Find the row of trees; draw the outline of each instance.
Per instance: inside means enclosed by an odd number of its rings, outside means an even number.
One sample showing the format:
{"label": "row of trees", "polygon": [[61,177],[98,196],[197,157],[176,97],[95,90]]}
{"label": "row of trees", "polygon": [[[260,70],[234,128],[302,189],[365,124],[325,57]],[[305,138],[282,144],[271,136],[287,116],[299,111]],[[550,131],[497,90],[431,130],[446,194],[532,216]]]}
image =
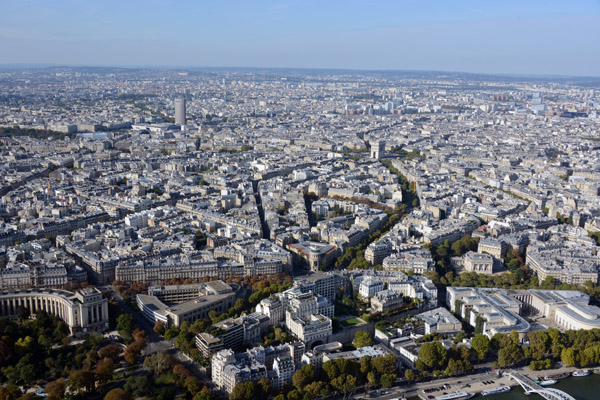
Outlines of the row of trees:
{"label": "row of trees", "polygon": [[[295,400],[324,398],[333,393],[342,394],[344,398],[353,393],[357,388],[365,385],[371,387],[381,386],[386,387],[391,387],[397,378],[396,356],[388,355],[371,358],[367,355],[357,362],[342,358],[325,362],[318,373],[311,365],[304,365],[293,374],[292,381],[293,387],[284,388],[285,394],[281,393],[275,396],[275,400]],[[230,396],[230,400],[247,400],[266,397],[274,394],[267,380],[262,380],[257,383],[248,382],[236,385]]]}
{"label": "row of trees", "polygon": [[[462,345],[454,346],[448,350],[439,342],[427,342],[422,345],[416,365],[418,369],[424,372],[434,371],[434,375],[446,374],[451,376],[461,372],[469,372],[471,360],[482,361],[493,361],[497,367],[508,367],[528,364],[531,369],[536,370],[552,368],[556,361],[561,361],[570,366],[588,367],[594,365],[600,365],[600,329],[584,330],[569,330],[563,333],[554,328],[550,328],[545,331],[534,331],[528,333],[526,342],[522,345],[519,335],[514,330],[509,334],[496,333],[490,340],[486,335],[476,334],[471,341],[471,350]],[[456,368],[461,362],[464,368]]]}

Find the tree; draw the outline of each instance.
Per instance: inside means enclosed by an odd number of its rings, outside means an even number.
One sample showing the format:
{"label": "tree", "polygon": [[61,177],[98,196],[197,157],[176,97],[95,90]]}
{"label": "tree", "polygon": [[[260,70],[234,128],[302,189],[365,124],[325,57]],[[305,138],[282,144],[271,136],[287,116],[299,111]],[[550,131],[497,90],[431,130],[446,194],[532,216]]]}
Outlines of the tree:
{"label": "tree", "polygon": [[328,385],[324,382],[320,381],[316,381],[307,385],[304,389],[304,391],[311,395],[312,398],[317,398],[323,395],[328,392]]}
{"label": "tree", "polygon": [[17,386],[12,384],[7,384],[9,385],[3,386],[0,385],[0,400],[15,400],[20,396],[20,392],[18,387]]}
{"label": "tree", "polygon": [[104,398],[104,400],[130,400],[131,396],[124,390],[119,388],[114,388],[108,392]]}
{"label": "tree", "polygon": [[270,380],[265,378],[258,380],[258,386],[260,390],[262,395],[261,397],[268,398],[272,389]]}
{"label": "tree", "polygon": [[512,344],[517,345],[518,345],[520,341],[518,333],[514,330],[511,330],[509,337]]}
{"label": "tree", "polygon": [[133,331],[134,327],[133,318],[130,314],[126,313],[121,313],[117,318],[117,330],[121,332],[126,332],[124,333],[131,334]]}
{"label": "tree", "polygon": [[551,339],[545,331],[535,331],[528,334],[529,341],[530,355],[533,360],[542,360],[550,348]]}
{"label": "tree", "polygon": [[229,396],[229,400],[251,400],[260,398],[260,390],[255,382],[251,381],[248,381],[235,385],[232,391]]}
{"label": "tree", "polygon": [[472,339],[471,344],[471,348],[476,352],[477,356],[480,361],[484,360],[488,353],[489,352],[490,344],[489,338],[485,335],[479,334]]}
{"label": "tree", "polygon": [[366,376],[367,377],[367,381],[370,386],[373,386],[377,385],[378,382],[376,374],[373,372],[368,372]]}
{"label": "tree", "polygon": [[159,335],[163,335],[165,332],[165,324],[161,321],[159,321],[157,320],[153,328],[154,333],[158,334]]}
{"label": "tree", "polygon": [[83,390],[86,391],[93,391],[95,384],[95,379],[94,375],[91,371],[85,370],[75,370],[69,375],[68,380],[68,386],[73,390],[78,393]]}
{"label": "tree", "polygon": [[351,375],[342,375],[331,381],[332,386],[338,390],[343,393],[345,399],[347,394],[351,393],[356,389],[357,385],[357,378]]}
{"label": "tree", "polygon": [[176,388],[168,386],[170,387],[165,387],[160,390],[155,396],[155,400],[173,400],[177,397],[177,393]]}
{"label": "tree", "polygon": [[287,400],[302,400],[303,398],[303,396],[299,390],[294,389],[287,394]]}
{"label": "tree", "polygon": [[576,354],[574,349],[570,348],[565,348],[564,350],[563,348],[561,355],[561,359],[567,366],[571,367],[576,365]]}
{"label": "tree", "polygon": [[447,355],[447,351],[440,342],[429,342],[422,345],[418,355],[418,358],[425,367],[429,369],[439,369],[443,367],[445,363]]}
{"label": "tree", "polygon": [[523,352],[521,348],[517,345],[515,345],[512,341],[507,345],[502,347],[498,352],[498,364],[500,367],[504,367],[516,364],[522,361],[524,357],[523,356]]}
{"label": "tree", "polygon": [[214,400],[215,396],[211,395],[213,394],[207,390],[202,390],[202,391],[195,394],[193,398],[193,400]]}
{"label": "tree", "polygon": [[188,376],[184,381],[183,385],[190,394],[194,395],[200,392],[202,389],[200,382],[195,376]]}
{"label": "tree", "polygon": [[353,345],[357,348],[368,346],[372,345],[372,339],[368,332],[364,331],[357,331],[355,334],[354,340],[353,341]]}
{"label": "tree", "polygon": [[331,381],[336,378],[340,375],[340,372],[336,365],[331,361],[328,361],[324,363],[323,362],[322,369],[325,373],[326,374],[329,381]]}
{"label": "tree", "polygon": [[384,388],[388,388],[392,387],[397,378],[397,375],[395,374],[383,374],[381,378],[381,383]]}
{"label": "tree", "polygon": [[147,394],[149,394],[152,388],[152,382],[148,376],[144,375],[135,375],[137,376],[132,376],[127,379],[124,386],[124,389],[135,398],[141,397]]}
{"label": "tree", "polygon": [[[44,389],[48,396],[47,397],[48,400],[62,400],[64,397],[66,386],[65,380],[61,378],[55,381],[49,382]],[[0,399],[5,400],[1,396]]]}
{"label": "tree", "polygon": [[414,371],[415,370],[409,369],[408,368],[405,372],[405,377],[406,379],[409,383],[415,380],[416,379],[416,375]]}
{"label": "tree", "polygon": [[184,366],[181,364],[176,364],[173,368],[173,374],[177,376],[182,379],[184,379],[190,376],[191,374],[189,370]]}
{"label": "tree", "polygon": [[451,376],[459,375],[460,374],[464,372],[464,365],[462,360],[456,360],[452,358],[448,361],[447,367],[445,371],[446,375]]}
{"label": "tree", "polygon": [[354,375],[358,372],[359,368],[359,367],[358,363],[357,363],[352,360],[348,360],[344,358],[339,358],[334,361],[336,367],[342,376],[344,374]]}
{"label": "tree", "polygon": [[167,353],[163,351],[164,352],[157,352],[151,355],[146,357],[143,364],[144,369],[157,376],[173,368],[175,361],[173,357]]}
{"label": "tree", "polygon": [[165,331],[164,335],[164,339],[166,340],[170,340],[178,336],[180,332],[180,328],[174,325],[173,325]]}
{"label": "tree", "polygon": [[315,377],[314,369],[310,364],[305,364],[298,370],[294,374],[292,378],[293,385],[299,390],[303,390],[305,386],[313,382]]}
{"label": "tree", "polygon": [[96,368],[95,367],[94,373],[97,377],[100,384],[104,384],[108,382],[112,376],[115,368],[114,362],[109,358],[105,358],[105,359],[98,361]]}
{"label": "tree", "polygon": [[360,370],[361,374],[365,375],[372,371],[373,367],[372,368],[371,357],[369,356],[364,356],[360,358],[359,362]]}
{"label": "tree", "polygon": [[109,358],[113,359],[113,360],[117,358],[121,352],[119,347],[117,345],[113,344],[108,344],[110,345],[105,346],[98,350],[98,356],[100,359]]}
{"label": "tree", "polygon": [[396,357],[391,354],[385,354],[387,355],[374,357],[371,361],[371,363],[376,372],[383,374],[392,374],[397,372],[396,363]]}

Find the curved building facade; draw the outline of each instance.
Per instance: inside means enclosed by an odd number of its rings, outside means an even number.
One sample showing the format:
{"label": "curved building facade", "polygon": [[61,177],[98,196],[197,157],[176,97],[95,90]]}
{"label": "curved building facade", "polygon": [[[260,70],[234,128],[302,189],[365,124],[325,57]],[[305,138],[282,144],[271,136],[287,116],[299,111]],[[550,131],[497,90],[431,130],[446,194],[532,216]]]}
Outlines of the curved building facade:
{"label": "curved building facade", "polygon": [[17,317],[22,309],[28,310],[31,314],[35,314],[38,310],[43,310],[63,320],[72,334],[77,334],[108,329],[108,301],[97,288],[86,288],[74,293],[56,289],[30,289],[7,291],[0,292],[0,318],[12,318]]}

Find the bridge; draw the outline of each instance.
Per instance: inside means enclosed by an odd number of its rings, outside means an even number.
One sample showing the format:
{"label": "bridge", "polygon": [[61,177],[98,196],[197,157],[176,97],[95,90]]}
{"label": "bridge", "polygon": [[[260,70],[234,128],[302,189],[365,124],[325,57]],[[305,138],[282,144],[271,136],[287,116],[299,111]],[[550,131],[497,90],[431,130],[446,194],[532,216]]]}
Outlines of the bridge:
{"label": "bridge", "polygon": [[548,400],[577,400],[567,393],[557,389],[545,388],[538,384],[528,377],[518,372],[514,371],[509,373],[509,376],[517,382],[524,390],[526,395],[533,393],[537,394]]}

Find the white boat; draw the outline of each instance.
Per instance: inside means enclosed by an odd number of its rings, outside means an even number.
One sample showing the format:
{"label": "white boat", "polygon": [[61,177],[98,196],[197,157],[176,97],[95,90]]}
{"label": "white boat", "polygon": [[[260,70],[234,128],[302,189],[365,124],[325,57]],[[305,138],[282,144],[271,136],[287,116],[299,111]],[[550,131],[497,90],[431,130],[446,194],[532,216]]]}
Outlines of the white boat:
{"label": "white boat", "polygon": [[577,370],[572,373],[573,376],[576,377],[582,377],[590,375],[590,370],[586,370],[588,369],[584,370]]}
{"label": "white boat", "polygon": [[503,386],[502,386],[485,390],[484,389],[481,393],[482,396],[486,396],[496,394],[503,393],[507,392],[511,390],[511,387],[506,385],[505,385]]}
{"label": "white boat", "polygon": [[545,378],[535,382],[542,386],[550,386],[556,384],[558,381],[555,379],[551,379],[547,377]]}
{"label": "white boat", "polygon": [[455,391],[457,392],[452,392],[448,394],[437,396],[436,395],[435,400],[463,400],[472,398],[475,394],[462,391]]}

